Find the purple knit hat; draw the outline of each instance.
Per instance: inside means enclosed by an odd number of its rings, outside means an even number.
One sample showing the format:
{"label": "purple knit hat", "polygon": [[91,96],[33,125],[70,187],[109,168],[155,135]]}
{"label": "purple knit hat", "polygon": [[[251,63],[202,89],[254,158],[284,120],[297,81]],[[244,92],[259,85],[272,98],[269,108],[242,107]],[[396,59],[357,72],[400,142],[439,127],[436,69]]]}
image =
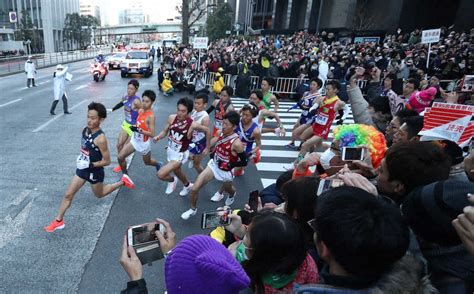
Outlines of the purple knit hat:
{"label": "purple knit hat", "polygon": [[184,294],[188,293],[203,294],[211,293],[236,294],[241,290],[247,288],[250,283],[250,279],[237,261],[226,248],[215,240],[208,236],[202,235],[193,235],[182,240],[172,251],[166,260],[165,267],[165,276],[166,286],[168,294],[180,293]]}

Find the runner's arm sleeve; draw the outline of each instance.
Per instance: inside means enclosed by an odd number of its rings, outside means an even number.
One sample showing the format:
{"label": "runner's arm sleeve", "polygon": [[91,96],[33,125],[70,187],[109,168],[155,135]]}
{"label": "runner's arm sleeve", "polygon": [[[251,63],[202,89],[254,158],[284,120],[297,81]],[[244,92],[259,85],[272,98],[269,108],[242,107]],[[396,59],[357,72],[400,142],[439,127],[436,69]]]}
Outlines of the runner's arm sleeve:
{"label": "runner's arm sleeve", "polygon": [[209,114],[216,108],[214,107],[216,106],[212,105],[205,111]]}
{"label": "runner's arm sleeve", "polygon": [[228,165],[229,168],[231,169],[235,167],[241,167],[246,166],[248,162],[248,157],[247,155],[244,151],[237,154],[239,158],[239,161],[235,162],[230,162]]}
{"label": "runner's arm sleeve", "polygon": [[112,110],[113,111],[114,111],[121,108],[123,105],[124,107],[124,104],[122,100],[121,102],[120,102],[113,107]]}

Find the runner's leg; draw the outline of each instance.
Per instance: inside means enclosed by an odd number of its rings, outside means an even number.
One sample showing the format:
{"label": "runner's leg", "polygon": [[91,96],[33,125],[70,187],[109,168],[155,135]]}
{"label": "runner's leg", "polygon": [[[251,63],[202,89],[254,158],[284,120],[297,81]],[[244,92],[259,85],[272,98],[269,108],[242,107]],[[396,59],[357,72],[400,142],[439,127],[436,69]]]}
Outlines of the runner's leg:
{"label": "runner's leg", "polygon": [[204,156],[201,154],[197,154],[199,155],[194,155],[193,161],[193,165],[198,174],[202,173],[202,172],[204,169],[201,164],[201,162]]}
{"label": "runner's leg", "polygon": [[157,162],[157,161],[151,157],[151,152],[146,153],[148,154],[142,156],[144,164],[150,166],[155,166],[156,168]]}
{"label": "runner's leg", "polygon": [[125,144],[127,143],[130,138],[126,132],[122,128],[118,138],[117,143],[117,151],[119,154]]}
{"label": "runner's leg", "polygon": [[301,148],[300,155],[304,155],[303,156],[308,152],[310,151],[310,149],[315,147],[316,148],[320,147],[323,141],[321,137],[317,136],[313,136],[313,137],[304,142]]}
{"label": "runner's leg", "polygon": [[192,188],[191,189],[190,196],[191,208],[195,209],[197,207],[198,195],[200,189],[214,178],[214,176],[213,172],[210,167],[206,167],[198,176]]}
{"label": "runner's leg", "polygon": [[57,221],[63,220],[64,215],[67,210],[71,205],[73,199],[75,195],[79,190],[85,183],[86,181],[75,174],[71,180],[71,181],[61,202],[61,203],[58,214],[57,213],[56,220],[59,220]]}
{"label": "runner's leg", "polygon": [[180,162],[180,165],[176,168],[174,169],[174,173],[183,184],[186,188],[190,183],[187,177],[183,172],[181,168],[182,164]]}
{"label": "runner's leg", "polygon": [[173,160],[169,162],[160,169],[157,173],[157,177],[161,180],[168,182],[172,182],[174,181],[174,177],[170,175],[175,169],[181,165],[181,163]]}
{"label": "runner's leg", "polygon": [[104,185],[103,183],[98,183],[91,185],[91,187],[96,197],[101,198],[105,197],[106,196],[114,191],[120,187],[124,185],[125,184],[121,181],[119,181],[112,184],[108,184]]}
{"label": "runner's leg", "polygon": [[231,181],[227,182],[223,182],[221,186],[223,189],[225,191],[231,196],[233,197],[235,195],[236,191],[235,187],[233,186],[233,182]]}
{"label": "runner's leg", "polygon": [[133,153],[135,150],[131,142],[129,142],[125,144],[120,151],[117,158],[123,174],[128,174],[126,159],[129,155]]}

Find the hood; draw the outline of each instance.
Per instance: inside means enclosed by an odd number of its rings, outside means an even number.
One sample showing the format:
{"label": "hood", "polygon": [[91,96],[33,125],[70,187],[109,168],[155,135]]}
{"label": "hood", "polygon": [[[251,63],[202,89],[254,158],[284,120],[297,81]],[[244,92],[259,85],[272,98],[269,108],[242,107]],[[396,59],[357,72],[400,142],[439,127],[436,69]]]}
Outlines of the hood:
{"label": "hood", "polygon": [[437,293],[425,271],[424,264],[414,256],[410,254],[406,254],[402,259],[395,263],[391,271],[382,276],[374,286],[369,289],[370,294],[377,294],[390,293],[394,294],[399,293],[411,293],[416,294],[433,293]]}

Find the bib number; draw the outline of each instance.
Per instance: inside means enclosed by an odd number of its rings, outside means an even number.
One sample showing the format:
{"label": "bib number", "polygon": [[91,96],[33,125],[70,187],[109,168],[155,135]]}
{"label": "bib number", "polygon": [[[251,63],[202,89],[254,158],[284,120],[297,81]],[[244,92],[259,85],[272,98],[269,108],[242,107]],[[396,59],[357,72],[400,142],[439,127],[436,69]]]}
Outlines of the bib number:
{"label": "bib number", "polygon": [[222,121],[219,120],[215,120],[215,128],[219,130],[223,129],[222,128]]}
{"label": "bib number", "polygon": [[76,167],[81,170],[84,169],[89,168],[90,162],[90,158],[87,152],[87,151],[81,149],[80,155],[78,157],[76,161]]}
{"label": "bib number", "polygon": [[182,148],[182,144],[181,143],[177,143],[171,140],[169,140],[168,144],[168,148],[169,148],[174,151],[179,152],[180,152],[181,148]]}
{"label": "bib number", "polygon": [[323,115],[321,114],[317,114],[319,115],[315,116],[314,121],[316,124],[325,125],[327,124],[328,120],[328,116]]}

